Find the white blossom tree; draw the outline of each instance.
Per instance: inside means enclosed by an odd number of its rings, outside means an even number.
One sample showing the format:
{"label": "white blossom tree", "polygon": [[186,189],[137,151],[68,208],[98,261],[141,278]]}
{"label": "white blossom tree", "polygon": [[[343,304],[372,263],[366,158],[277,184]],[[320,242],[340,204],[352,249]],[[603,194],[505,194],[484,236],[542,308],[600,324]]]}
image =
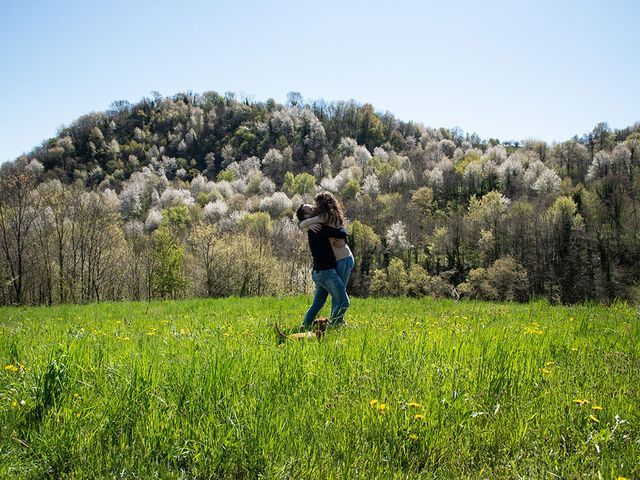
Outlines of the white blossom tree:
{"label": "white blossom tree", "polygon": [[397,221],[388,228],[385,233],[386,247],[388,251],[396,255],[400,255],[412,246],[409,242],[407,235],[407,228],[403,221]]}
{"label": "white blossom tree", "polygon": [[203,217],[205,221],[211,224],[214,224],[220,221],[228,212],[229,208],[225,201],[220,199],[218,199],[213,202],[209,202],[203,209]]}

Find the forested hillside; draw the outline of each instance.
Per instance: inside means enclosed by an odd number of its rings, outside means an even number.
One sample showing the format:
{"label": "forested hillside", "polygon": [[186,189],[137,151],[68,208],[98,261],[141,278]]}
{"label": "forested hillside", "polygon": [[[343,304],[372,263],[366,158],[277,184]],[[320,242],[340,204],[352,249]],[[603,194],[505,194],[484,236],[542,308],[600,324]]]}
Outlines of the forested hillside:
{"label": "forested hillside", "polygon": [[328,190],[337,194],[345,206],[356,264],[349,291],[357,295],[423,295],[523,300],[542,295],[555,303],[638,298],[640,276],[640,124],[614,131],[602,122],[592,132],[552,145],[537,140],[504,143],[451,129],[434,129],[376,112],[371,105],[352,102],[305,102],[298,93],[289,94],[287,105],[209,93],[146,98],[136,104],[116,101],[109,111],[85,115],[28,154],[0,168],[0,304],[56,303],[175,297],[280,294],[308,291],[311,283],[306,238],[298,229],[292,214],[300,203],[312,201],[315,192]]}

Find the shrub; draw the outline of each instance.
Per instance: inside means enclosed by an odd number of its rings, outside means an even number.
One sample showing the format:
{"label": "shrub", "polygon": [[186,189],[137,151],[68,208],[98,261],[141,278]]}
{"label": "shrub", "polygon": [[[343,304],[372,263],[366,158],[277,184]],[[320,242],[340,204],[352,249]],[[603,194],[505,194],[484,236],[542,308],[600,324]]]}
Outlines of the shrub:
{"label": "shrub", "polygon": [[449,283],[439,276],[432,276],[420,265],[415,264],[410,267],[407,275],[408,281],[408,285],[407,292],[409,296],[419,297],[424,296],[428,296],[436,298],[444,298],[450,296],[451,286]]}
{"label": "shrub", "polygon": [[371,293],[376,296],[403,296],[407,294],[408,283],[407,274],[403,262],[398,258],[393,258],[390,262],[386,272],[382,270],[375,270],[373,273],[371,288]]}
{"label": "shrub", "polygon": [[509,256],[496,260],[488,269],[480,268],[471,270],[465,282],[459,285],[458,290],[462,295],[480,299],[496,300],[527,301],[529,296],[529,286],[527,272],[516,260]]}

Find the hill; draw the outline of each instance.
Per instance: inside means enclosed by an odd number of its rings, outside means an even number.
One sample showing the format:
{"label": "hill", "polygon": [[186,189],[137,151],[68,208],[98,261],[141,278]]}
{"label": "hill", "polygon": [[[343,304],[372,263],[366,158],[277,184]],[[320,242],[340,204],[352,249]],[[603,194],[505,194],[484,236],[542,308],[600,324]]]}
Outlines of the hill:
{"label": "hill", "polygon": [[323,189],[334,192],[344,202],[357,261],[350,291],[360,295],[468,296],[477,298],[522,300],[539,295],[558,302],[636,298],[640,276],[640,180],[640,124],[616,131],[601,122],[590,133],[553,145],[534,140],[502,143],[495,139],[484,140],[456,129],[436,129],[397,120],[394,116],[354,102],[306,102],[296,93],[290,94],[286,106],[209,92],[201,94],[186,93],[167,98],[156,95],[134,104],[116,101],[108,111],[84,115],[33,151],[0,169],[0,304],[43,303],[204,295],[245,295],[307,291],[309,282],[304,242],[290,218],[295,207]]}

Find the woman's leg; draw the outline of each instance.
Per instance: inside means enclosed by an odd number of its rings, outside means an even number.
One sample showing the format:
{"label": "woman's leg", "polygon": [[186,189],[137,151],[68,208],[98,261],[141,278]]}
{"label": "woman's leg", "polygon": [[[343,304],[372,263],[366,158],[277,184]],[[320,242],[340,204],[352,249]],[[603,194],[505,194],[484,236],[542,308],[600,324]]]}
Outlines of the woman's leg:
{"label": "woman's leg", "polygon": [[[351,273],[354,267],[354,257],[351,255],[341,259],[336,262],[336,271],[338,275],[342,281],[345,287],[345,294],[348,300],[348,296],[346,293],[346,287],[348,283]],[[331,317],[336,318],[338,313],[337,309],[338,305],[334,302],[332,296],[332,312]],[[342,316],[344,318],[344,311]]]}
{"label": "woman's leg", "polygon": [[336,262],[336,271],[341,279],[345,285],[347,285],[352,271],[354,267],[354,259],[352,255],[341,259]]}
{"label": "woman's leg", "polygon": [[316,284],[316,288],[313,301],[311,305],[305,315],[303,325],[304,329],[309,330],[313,323],[313,321],[324,305],[328,296],[329,291],[318,282],[316,272],[312,272],[312,278]]}

